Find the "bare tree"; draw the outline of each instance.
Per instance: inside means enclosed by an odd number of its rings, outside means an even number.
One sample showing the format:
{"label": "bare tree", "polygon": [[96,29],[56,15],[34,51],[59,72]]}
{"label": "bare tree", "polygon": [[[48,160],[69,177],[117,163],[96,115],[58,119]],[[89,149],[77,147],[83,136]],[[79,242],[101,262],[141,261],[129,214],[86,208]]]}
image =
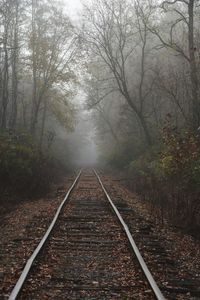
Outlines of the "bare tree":
{"label": "bare tree", "polygon": [[[172,1],[162,1],[162,7],[166,13],[169,11],[169,8],[173,7],[173,12],[177,13],[177,19],[170,25],[169,32],[169,37],[167,40],[164,36],[156,26],[149,26],[149,28],[158,38],[162,46],[172,49],[176,53],[184,58],[190,67],[191,94],[192,106],[192,113],[191,124],[194,130],[197,130],[200,124],[200,101],[198,76],[197,67],[196,51],[194,29],[194,13],[195,5],[197,5],[197,0],[176,0]],[[177,41],[174,34],[176,27],[182,22],[187,30],[187,38],[188,50],[185,50],[184,45],[180,45]]]}
{"label": "bare tree", "polygon": [[[86,10],[84,34],[85,39],[89,46],[92,53],[101,59],[101,64],[109,68],[115,80],[118,90],[123,96],[134,113],[140,122],[144,132],[146,141],[150,146],[152,142],[152,138],[148,126],[147,118],[145,116],[144,102],[145,96],[143,93],[143,89],[145,73],[144,66],[146,42],[148,30],[145,25],[144,28],[140,28],[140,40],[138,41],[134,40],[135,36],[138,35],[138,31],[133,19],[134,10],[127,0],[123,5],[121,1],[115,0],[108,2],[104,0],[97,0],[91,8],[87,7]],[[130,86],[130,80],[128,77],[128,73],[127,68],[130,62],[130,59],[137,46],[142,43],[142,53],[140,75],[139,91],[137,94]]]}
{"label": "bare tree", "polygon": [[[30,130],[33,135],[35,134],[40,110],[48,92],[58,81],[67,83],[73,75],[70,69],[70,64],[77,52],[77,39],[74,33],[73,27],[68,17],[64,16],[61,10],[57,9],[54,5],[38,3],[41,1],[34,2],[37,0],[33,0],[32,5],[32,31],[29,46],[31,53],[31,65],[33,81],[32,106]],[[43,107],[45,111],[45,105]],[[43,116],[47,114],[43,114]]]}

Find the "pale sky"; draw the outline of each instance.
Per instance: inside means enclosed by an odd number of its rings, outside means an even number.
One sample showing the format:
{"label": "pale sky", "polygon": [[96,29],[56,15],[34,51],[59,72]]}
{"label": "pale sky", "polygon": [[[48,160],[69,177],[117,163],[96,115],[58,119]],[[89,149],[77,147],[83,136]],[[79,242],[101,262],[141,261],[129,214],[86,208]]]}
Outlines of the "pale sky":
{"label": "pale sky", "polygon": [[64,5],[65,3],[66,10],[72,18],[77,18],[80,11],[82,7],[81,1],[79,0],[63,0]]}
{"label": "pale sky", "polygon": [[[95,164],[97,161],[97,148],[95,143],[94,130],[94,126],[89,113],[83,111],[80,116],[79,121],[74,132],[70,134],[70,140],[72,144],[75,143],[77,139],[78,151],[76,161],[77,165],[86,165]],[[82,3],[90,2],[87,0],[62,0],[66,8],[66,12],[76,23],[76,19],[78,21],[80,13],[81,15]],[[81,90],[80,93],[75,97],[74,101],[80,104],[84,102],[85,98]],[[80,142],[81,138],[86,141],[81,144]]]}

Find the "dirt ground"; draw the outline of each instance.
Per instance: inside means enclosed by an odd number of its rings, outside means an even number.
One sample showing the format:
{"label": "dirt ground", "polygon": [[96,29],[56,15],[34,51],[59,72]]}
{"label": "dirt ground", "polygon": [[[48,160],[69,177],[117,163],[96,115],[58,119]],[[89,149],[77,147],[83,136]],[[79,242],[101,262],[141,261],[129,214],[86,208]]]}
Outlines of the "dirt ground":
{"label": "dirt ground", "polygon": [[[42,199],[29,201],[24,201],[5,215],[0,225],[0,288],[0,299],[6,299],[10,292],[20,273],[25,262],[41,239],[54,215],[56,210],[63,199],[67,190],[71,185],[74,178],[64,178],[62,184],[54,186],[51,193]],[[141,218],[153,227],[153,231],[156,236],[164,241],[163,243],[166,251],[173,253],[173,260],[178,261],[179,267],[179,273],[184,278],[191,274],[200,282],[200,242],[191,237],[171,228],[169,224],[165,223],[162,226],[155,221],[147,204],[143,202],[133,193],[129,191],[113,178],[105,175],[101,177],[109,193],[111,189],[113,189],[127,202],[128,206],[134,209],[134,212],[141,216]],[[192,297],[188,294],[185,299],[200,299],[198,296]],[[32,235],[34,231],[34,238]]]}

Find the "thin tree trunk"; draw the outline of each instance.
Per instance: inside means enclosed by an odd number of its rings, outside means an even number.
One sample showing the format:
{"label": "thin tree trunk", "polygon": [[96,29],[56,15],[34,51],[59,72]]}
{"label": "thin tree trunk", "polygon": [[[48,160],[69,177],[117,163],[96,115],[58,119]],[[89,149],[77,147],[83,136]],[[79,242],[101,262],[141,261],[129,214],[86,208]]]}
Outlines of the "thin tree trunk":
{"label": "thin tree trunk", "polygon": [[33,82],[32,101],[31,121],[30,130],[32,135],[35,135],[35,132],[37,120],[37,116],[36,112],[37,108],[37,80],[36,61],[36,31],[35,18],[36,0],[32,0],[32,68]]}
{"label": "thin tree trunk", "polygon": [[12,95],[11,112],[10,123],[10,127],[12,130],[16,129],[17,115],[17,110],[18,90],[18,72],[17,68],[18,60],[18,29],[19,23],[18,25],[19,9],[19,5],[18,0],[16,0],[16,9],[15,7],[16,18],[14,26],[15,26],[14,31],[14,45],[12,63]]}
{"label": "thin tree trunk", "polygon": [[199,93],[198,78],[196,61],[195,57],[195,53],[194,36],[194,0],[190,0],[188,4],[189,23],[188,24],[189,29],[188,32],[188,45],[189,49],[190,65],[190,74],[192,89],[192,108],[193,126],[194,130],[198,130],[197,129],[200,125],[200,110]]}
{"label": "thin tree trunk", "polygon": [[47,105],[47,102],[45,98],[44,105],[44,106],[42,118],[42,125],[41,129],[40,142],[40,149],[42,149],[43,142],[44,138],[45,125],[46,121]]}
{"label": "thin tree trunk", "polygon": [[[3,42],[4,56],[4,65],[2,91],[2,107],[1,124],[1,128],[4,129],[6,128],[7,122],[7,115],[8,97],[8,88],[9,74],[8,67],[9,69],[8,58],[7,42],[8,38],[8,24],[5,24],[4,43]],[[6,20],[5,21],[6,23]]]}
{"label": "thin tree trunk", "polygon": [[138,114],[139,119],[144,132],[146,142],[148,146],[151,146],[152,144],[152,139],[150,134],[150,130],[149,129],[146,121],[143,115]]}

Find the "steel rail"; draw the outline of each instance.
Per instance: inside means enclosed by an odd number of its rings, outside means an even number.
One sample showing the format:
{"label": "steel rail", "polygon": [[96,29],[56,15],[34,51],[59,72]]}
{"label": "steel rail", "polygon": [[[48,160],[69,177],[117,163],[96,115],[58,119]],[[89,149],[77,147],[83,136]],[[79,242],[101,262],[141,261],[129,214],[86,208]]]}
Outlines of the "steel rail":
{"label": "steel rail", "polygon": [[96,171],[97,170],[93,170],[105,194],[113,210],[121,224],[128,238],[129,242],[138,261],[140,265],[142,270],[145,275],[154,294],[157,300],[164,300],[166,299],[163,295],[157,284],[154,279],[145,262],[135,242],[127,225],[124,221],[120,213],[117,208],[114,204],[110,197],[101,180],[100,177]]}
{"label": "steel rail", "polygon": [[34,261],[42,249],[45,243],[48,239],[52,230],[54,227],[57,221],[59,216],[62,209],[69,197],[69,196],[74,188],[82,172],[82,169],[78,174],[75,180],[70,188],[67,193],[64,199],[57,210],[55,215],[51,223],[42,239],[28,260],[19,278],[10,295],[8,300],[16,300],[28,276]]}

